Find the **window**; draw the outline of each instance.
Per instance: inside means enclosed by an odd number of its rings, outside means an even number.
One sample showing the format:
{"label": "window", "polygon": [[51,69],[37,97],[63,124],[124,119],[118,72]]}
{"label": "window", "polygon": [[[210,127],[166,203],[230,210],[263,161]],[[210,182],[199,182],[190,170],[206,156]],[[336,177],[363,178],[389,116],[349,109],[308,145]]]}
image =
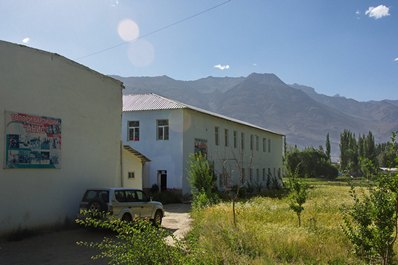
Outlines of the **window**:
{"label": "window", "polygon": [[268,152],[271,152],[271,139],[268,139]]}
{"label": "window", "polygon": [[139,131],[139,121],[128,121],[128,141],[139,141],[139,136],[140,138]]}
{"label": "window", "polygon": [[264,169],[263,167],[262,172],[263,181],[265,181],[266,173],[265,167]]}
{"label": "window", "polygon": [[255,138],[256,136],[256,151],[259,151],[259,136],[256,135]]}
{"label": "window", "polygon": [[250,182],[252,182],[253,176],[253,168],[249,168],[249,172]]}
{"label": "window", "polygon": [[128,172],[128,178],[131,179],[135,178],[135,172],[134,171],[132,172]]}
{"label": "window", "polygon": [[237,131],[233,131],[233,135],[234,141],[233,139],[234,143],[234,148],[237,148]]}
{"label": "window", "polygon": [[269,169],[268,167],[268,176],[272,176],[271,171],[270,167]]}
{"label": "window", "polygon": [[266,143],[267,139],[265,138],[263,138],[263,152],[266,152]]}
{"label": "window", "polygon": [[243,151],[244,147],[245,136],[243,132],[241,134],[241,148]]}
{"label": "window", "polygon": [[219,145],[219,127],[215,127],[215,145]]}
{"label": "window", "polygon": [[229,144],[229,133],[228,129],[226,129],[224,130],[225,146],[227,147]]}
{"label": "window", "polygon": [[254,139],[253,135],[250,135],[250,150],[253,150],[254,140]]}
{"label": "window", "polygon": [[157,140],[169,140],[169,121],[167,120],[157,120]]}
{"label": "window", "polygon": [[243,184],[246,176],[245,175],[245,168],[242,168],[241,184]]}

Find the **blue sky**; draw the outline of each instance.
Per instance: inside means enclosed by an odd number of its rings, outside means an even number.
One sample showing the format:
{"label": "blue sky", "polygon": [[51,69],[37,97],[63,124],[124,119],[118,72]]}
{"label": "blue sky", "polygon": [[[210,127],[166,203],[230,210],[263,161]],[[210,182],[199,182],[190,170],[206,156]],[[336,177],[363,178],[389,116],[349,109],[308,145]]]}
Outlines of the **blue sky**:
{"label": "blue sky", "polygon": [[178,80],[192,80],[210,76],[246,76],[253,72],[262,73],[274,73],[287,83],[297,83],[313,87],[320,93],[331,95],[337,94],[362,101],[388,99],[398,99],[398,1],[334,0],[307,0],[303,1],[293,0],[219,0],[168,0],[52,0],[28,1],[16,0],[12,1],[0,1],[0,39],[54,52],[76,61],[104,74],[114,74],[124,76],[148,76],[167,75]]}

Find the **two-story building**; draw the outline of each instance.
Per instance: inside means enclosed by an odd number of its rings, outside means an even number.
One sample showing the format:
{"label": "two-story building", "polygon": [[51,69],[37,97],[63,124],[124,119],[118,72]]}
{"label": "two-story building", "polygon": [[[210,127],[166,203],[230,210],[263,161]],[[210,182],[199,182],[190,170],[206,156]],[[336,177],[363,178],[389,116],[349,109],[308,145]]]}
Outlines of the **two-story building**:
{"label": "two-story building", "polygon": [[168,189],[177,189],[183,194],[190,193],[191,189],[187,177],[187,171],[190,154],[200,151],[206,154],[209,161],[213,164],[217,179],[217,185],[220,190],[236,185],[250,185],[256,188],[270,188],[281,185],[282,169],[282,160],[284,144],[284,135],[260,127],[182,103],[154,94],[123,95],[122,138],[123,143],[132,147],[149,158],[152,161],[146,164],[143,182],[143,187],[150,189],[155,183],[161,190]]}

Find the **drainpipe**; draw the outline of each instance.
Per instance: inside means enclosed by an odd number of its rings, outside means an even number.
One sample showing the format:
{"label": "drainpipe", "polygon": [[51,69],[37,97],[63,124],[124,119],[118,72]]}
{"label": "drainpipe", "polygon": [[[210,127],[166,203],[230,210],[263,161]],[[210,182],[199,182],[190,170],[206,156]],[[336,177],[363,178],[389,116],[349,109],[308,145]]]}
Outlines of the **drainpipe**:
{"label": "drainpipe", "polygon": [[123,145],[121,140],[120,143],[120,176],[121,180],[120,178],[121,187],[124,187],[123,169]]}

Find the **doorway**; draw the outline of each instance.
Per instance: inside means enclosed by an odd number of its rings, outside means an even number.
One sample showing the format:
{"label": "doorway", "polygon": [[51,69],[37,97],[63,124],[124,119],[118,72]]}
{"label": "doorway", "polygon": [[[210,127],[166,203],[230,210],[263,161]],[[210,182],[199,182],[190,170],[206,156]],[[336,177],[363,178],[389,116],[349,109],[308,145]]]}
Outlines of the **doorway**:
{"label": "doorway", "polygon": [[158,170],[158,182],[160,187],[160,191],[164,191],[167,190],[167,171],[165,170]]}

